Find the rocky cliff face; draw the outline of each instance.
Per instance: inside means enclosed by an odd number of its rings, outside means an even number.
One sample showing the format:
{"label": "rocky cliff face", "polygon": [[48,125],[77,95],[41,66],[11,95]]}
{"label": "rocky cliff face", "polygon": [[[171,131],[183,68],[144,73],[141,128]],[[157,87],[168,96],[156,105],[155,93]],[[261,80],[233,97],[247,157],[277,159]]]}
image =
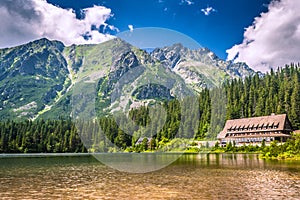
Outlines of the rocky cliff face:
{"label": "rocky cliff face", "polygon": [[[200,92],[205,87],[211,88],[218,85],[231,78],[243,78],[255,73],[246,64],[242,63],[235,64],[221,60],[212,52],[205,48],[193,50],[184,47],[180,44],[162,48],[155,49],[150,53],[135,47],[119,39],[115,39],[98,45],[73,45],[66,48],[61,42],[42,39],[27,44],[12,48],[0,50],[0,118],[27,118],[69,116],[71,112],[71,101],[72,91],[76,82],[83,81],[88,83],[96,82],[97,88],[97,100],[99,107],[109,112],[119,107],[131,107],[162,99],[172,99],[178,91]],[[122,90],[124,98],[118,95]],[[119,85],[123,84],[121,89]]]}
{"label": "rocky cliff face", "polygon": [[253,75],[255,72],[244,63],[233,63],[225,61],[219,58],[212,52],[208,48],[203,48],[195,50],[192,50],[182,46],[181,44],[175,44],[168,47],[154,49],[151,53],[152,57],[158,60],[167,67],[169,67],[183,78],[185,82],[198,91],[205,87],[209,87],[210,88],[219,85],[227,79],[234,78],[244,78]]}

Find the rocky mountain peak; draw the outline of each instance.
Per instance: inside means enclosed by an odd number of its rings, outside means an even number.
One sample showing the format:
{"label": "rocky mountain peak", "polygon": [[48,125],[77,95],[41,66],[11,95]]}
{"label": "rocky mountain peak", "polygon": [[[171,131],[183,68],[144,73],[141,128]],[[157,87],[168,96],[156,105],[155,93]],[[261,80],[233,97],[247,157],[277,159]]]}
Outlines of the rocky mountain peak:
{"label": "rocky mountain peak", "polygon": [[178,74],[185,80],[187,84],[193,85],[194,89],[207,87],[211,87],[222,84],[223,81],[228,78],[243,78],[250,75],[253,75],[255,72],[244,63],[234,63],[222,60],[214,53],[210,49],[206,48],[201,48],[193,50],[185,47],[181,44],[175,44],[170,46],[161,48],[156,48],[151,54],[152,57],[158,60],[167,67],[171,68],[174,72]]}
{"label": "rocky mountain peak", "polygon": [[[186,87],[200,93],[203,88],[209,88],[220,85],[226,80],[233,78],[242,78],[254,74],[254,71],[248,67],[245,63],[234,63],[225,61],[217,57],[213,52],[206,48],[201,48],[193,50],[186,47],[179,43],[170,46],[154,49],[151,53],[133,46],[123,40],[116,38],[100,44],[80,45],[73,45],[66,48],[63,43],[42,38],[24,45],[12,48],[0,49],[0,117],[21,117],[34,118],[41,115],[37,113],[46,113],[69,116],[70,110],[66,113],[62,114],[66,109],[70,109],[70,94],[75,80],[84,80],[91,81],[99,79],[99,93],[104,95],[98,97],[107,103],[99,105],[105,107],[110,101],[110,95],[116,86],[116,83],[131,69],[135,68],[133,78],[137,78],[137,82],[144,82],[143,78],[138,78],[143,72],[138,70],[138,65],[144,65],[141,69],[146,71],[148,77],[153,77],[158,80],[164,80],[173,81],[180,84],[173,87],[182,87],[181,83]],[[164,94],[167,98],[170,92],[177,91],[178,88],[172,88],[170,91],[160,87],[156,84],[150,84],[148,88],[140,88],[134,98],[130,99],[135,103],[138,104],[150,97],[155,99]],[[132,92],[128,85],[128,91]]]}

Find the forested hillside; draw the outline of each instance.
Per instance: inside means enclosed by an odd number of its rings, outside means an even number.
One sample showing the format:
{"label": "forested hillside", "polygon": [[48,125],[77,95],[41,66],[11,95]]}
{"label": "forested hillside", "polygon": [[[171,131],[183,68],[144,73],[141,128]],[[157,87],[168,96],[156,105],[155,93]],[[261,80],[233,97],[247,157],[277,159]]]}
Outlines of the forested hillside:
{"label": "forested hillside", "polygon": [[[189,129],[183,130],[186,132],[193,132],[196,139],[215,138],[218,132],[222,129],[226,119],[232,119],[257,116],[269,115],[272,113],[280,114],[287,113],[294,129],[300,129],[300,68],[299,64],[292,64],[281,69],[278,69],[276,72],[272,70],[264,76],[256,75],[243,79],[228,81],[220,88],[212,90],[205,89],[199,95],[199,110],[200,108],[199,126],[197,130]],[[0,152],[86,152],[78,134],[77,128],[71,119],[58,119],[56,120],[43,120],[16,122],[11,120],[0,123]],[[100,117],[99,124],[106,137],[97,137],[97,140],[93,140],[93,150],[101,149],[104,151],[110,150],[102,148],[107,147],[106,143],[112,143],[121,149],[125,149],[130,146],[134,147],[139,138],[144,136],[137,133],[132,136],[127,134],[119,128],[113,117]],[[151,127],[150,132],[150,137],[155,138],[151,144],[151,150],[176,137],[180,137],[185,135],[176,135],[179,128],[182,115],[180,102],[175,99],[164,102],[163,106],[167,114],[166,122],[159,131],[156,127]],[[138,125],[147,126],[151,120],[149,117],[149,109],[143,106],[138,109],[130,111],[129,115]],[[95,128],[93,124],[85,124],[81,127],[87,130],[91,130],[93,137],[98,134],[99,129]],[[216,98],[224,103],[215,102]]]}
{"label": "forested hillside", "polygon": [[296,65],[292,64],[283,68],[279,69],[275,72],[272,70],[263,77],[256,76],[246,78],[244,81],[240,80],[234,80],[225,84],[225,88],[227,97],[227,106],[226,119],[234,119],[248,117],[269,115],[272,113],[281,114],[286,113],[293,125],[294,129],[300,129],[300,68],[299,64]]}
{"label": "forested hillside", "polygon": [[208,91],[206,90],[200,94],[200,98],[201,116],[198,136],[203,136],[205,135],[211,138],[215,138],[218,133],[223,127],[226,120],[262,116],[269,115],[273,113],[278,114],[287,114],[295,131],[300,128],[300,67],[298,63],[285,66],[284,68],[278,68],[276,71],[272,70],[268,73],[264,75],[257,74],[253,76],[246,77],[244,80],[240,79],[234,79],[225,83],[221,88],[217,88]]}
{"label": "forested hillside", "polygon": [[69,119],[67,120],[59,119],[56,120],[46,120],[48,121],[40,120],[32,121],[28,120],[20,122],[20,121],[17,122],[9,120],[4,122],[0,122],[0,153],[20,153],[41,152],[45,153],[62,152],[87,152],[83,145],[78,134],[74,123]]}

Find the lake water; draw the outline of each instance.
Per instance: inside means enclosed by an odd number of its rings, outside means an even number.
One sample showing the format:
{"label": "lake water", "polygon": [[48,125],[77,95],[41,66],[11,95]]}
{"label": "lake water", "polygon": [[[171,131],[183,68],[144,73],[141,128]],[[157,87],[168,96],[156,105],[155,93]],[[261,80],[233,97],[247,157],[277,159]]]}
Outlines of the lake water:
{"label": "lake water", "polygon": [[148,173],[130,173],[117,171],[102,164],[92,156],[88,155],[75,156],[23,157],[14,157],[0,156],[0,199],[300,199],[300,162],[274,161],[266,161],[258,159],[258,155],[244,154],[185,154],[172,164],[162,169]]}

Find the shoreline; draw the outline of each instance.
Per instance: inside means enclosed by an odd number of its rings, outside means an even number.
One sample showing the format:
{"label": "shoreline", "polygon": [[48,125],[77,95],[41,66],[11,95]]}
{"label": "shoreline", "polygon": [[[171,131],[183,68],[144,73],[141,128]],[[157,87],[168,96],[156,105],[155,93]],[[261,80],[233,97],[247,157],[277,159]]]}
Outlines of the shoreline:
{"label": "shoreline", "polygon": [[175,151],[173,152],[139,152],[141,153],[135,152],[117,152],[97,153],[4,153],[0,154],[0,159],[7,158],[35,158],[56,157],[74,157],[87,156],[91,156],[99,154],[150,154],[154,153],[159,154],[183,154],[181,155],[188,154],[199,154],[206,155],[210,154],[231,155],[257,155],[259,159],[263,160],[267,160],[290,161],[300,161],[300,155],[298,155],[291,157],[281,157],[280,155],[277,157],[269,157],[263,156],[261,152],[211,152],[213,151],[207,152],[185,152]]}

